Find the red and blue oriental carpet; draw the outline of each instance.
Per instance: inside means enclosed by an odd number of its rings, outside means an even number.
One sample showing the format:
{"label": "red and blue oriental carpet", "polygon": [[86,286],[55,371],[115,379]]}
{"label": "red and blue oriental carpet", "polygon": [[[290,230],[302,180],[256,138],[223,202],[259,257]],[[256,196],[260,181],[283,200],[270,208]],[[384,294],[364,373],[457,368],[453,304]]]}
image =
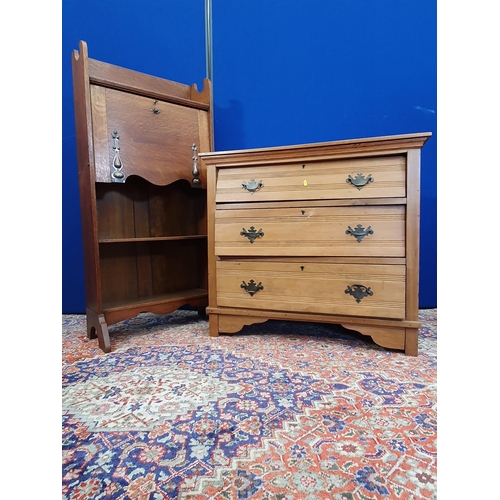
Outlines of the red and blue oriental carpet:
{"label": "red and blue oriental carpet", "polygon": [[377,346],[368,338],[334,325],[275,321],[247,327],[238,334],[209,338],[207,321],[191,311],[178,311],[165,317],[146,314],[110,327],[112,353],[104,354],[93,340],[86,339],[85,315],[63,315],[62,458],[62,500],[141,500],[180,499],[201,500],[390,499],[436,499],[436,477],[437,467],[436,374],[437,310],[421,310],[422,327],[419,333],[419,357],[410,357]]}

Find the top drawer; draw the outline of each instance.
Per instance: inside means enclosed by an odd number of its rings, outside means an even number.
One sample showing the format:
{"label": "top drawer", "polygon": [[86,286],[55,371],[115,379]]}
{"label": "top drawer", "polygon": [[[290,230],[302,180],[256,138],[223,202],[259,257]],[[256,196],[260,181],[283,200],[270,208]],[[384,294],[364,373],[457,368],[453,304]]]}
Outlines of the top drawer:
{"label": "top drawer", "polygon": [[333,199],[402,198],[406,196],[406,155],[401,155],[322,161],[300,162],[277,165],[267,165],[218,168],[216,195],[216,203],[232,202],[279,201]]}

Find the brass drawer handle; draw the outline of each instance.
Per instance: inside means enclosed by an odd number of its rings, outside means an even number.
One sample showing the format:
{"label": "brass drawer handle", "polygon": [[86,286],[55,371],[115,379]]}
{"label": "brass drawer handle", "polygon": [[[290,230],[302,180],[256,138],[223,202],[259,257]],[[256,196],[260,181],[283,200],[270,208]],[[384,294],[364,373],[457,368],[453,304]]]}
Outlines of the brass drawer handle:
{"label": "brass drawer handle", "polygon": [[251,179],[248,183],[244,182],[240,186],[245,189],[251,193],[252,194],[259,189],[263,187],[264,187],[264,185],[261,181],[257,182],[253,179]]}
{"label": "brass drawer handle", "polygon": [[350,175],[349,174],[346,180],[346,183],[350,183],[355,186],[359,191],[363,187],[369,183],[375,181],[370,173],[366,178],[360,173],[359,172],[355,178],[354,178]]}
{"label": "brass drawer handle", "polygon": [[252,296],[259,291],[265,289],[260,281],[257,285],[253,279],[251,280],[250,280],[248,284],[244,281],[241,283],[240,287],[242,288],[248,293]]}
{"label": "brass drawer handle", "polygon": [[247,232],[244,227],[240,233],[240,235],[247,237],[251,244],[252,243],[253,243],[257,237],[258,238],[264,236],[264,234],[262,230],[262,228],[257,231],[254,226],[251,226]]}
{"label": "brass drawer handle", "polygon": [[346,294],[349,294],[355,298],[357,303],[359,303],[364,297],[373,295],[373,293],[370,287],[367,287],[363,285],[357,284],[353,284],[351,288],[351,286],[347,286],[347,288],[345,291]]}
{"label": "brass drawer handle", "polygon": [[363,225],[359,224],[358,224],[354,230],[349,225],[348,228],[345,232],[346,234],[350,234],[357,239],[358,242],[362,242],[361,241],[365,236],[374,234],[374,232],[371,228],[371,226],[368,226],[365,231],[362,226]]}

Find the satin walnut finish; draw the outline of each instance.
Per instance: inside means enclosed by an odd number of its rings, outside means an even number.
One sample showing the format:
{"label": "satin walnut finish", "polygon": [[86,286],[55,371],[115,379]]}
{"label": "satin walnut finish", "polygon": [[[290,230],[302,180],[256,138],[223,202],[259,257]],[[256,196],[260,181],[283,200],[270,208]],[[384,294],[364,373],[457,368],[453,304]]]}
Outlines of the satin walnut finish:
{"label": "satin walnut finish", "polygon": [[337,323],[371,337],[380,346],[401,350],[412,356],[418,355],[418,299],[420,151],[431,133],[413,134],[275,148],[205,153],[198,155],[207,169],[209,298],[210,335],[239,332],[243,326],[273,319]]}

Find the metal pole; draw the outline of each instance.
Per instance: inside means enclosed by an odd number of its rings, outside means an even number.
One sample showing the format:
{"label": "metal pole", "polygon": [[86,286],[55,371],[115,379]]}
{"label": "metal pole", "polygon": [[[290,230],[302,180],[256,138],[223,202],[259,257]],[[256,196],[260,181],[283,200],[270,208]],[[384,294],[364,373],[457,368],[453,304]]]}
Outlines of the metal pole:
{"label": "metal pole", "polygon": [[213,60],[212,37],[212,0],[205,0],[205,33],[206,55],[206,75],[209,80],[213,83]]}

